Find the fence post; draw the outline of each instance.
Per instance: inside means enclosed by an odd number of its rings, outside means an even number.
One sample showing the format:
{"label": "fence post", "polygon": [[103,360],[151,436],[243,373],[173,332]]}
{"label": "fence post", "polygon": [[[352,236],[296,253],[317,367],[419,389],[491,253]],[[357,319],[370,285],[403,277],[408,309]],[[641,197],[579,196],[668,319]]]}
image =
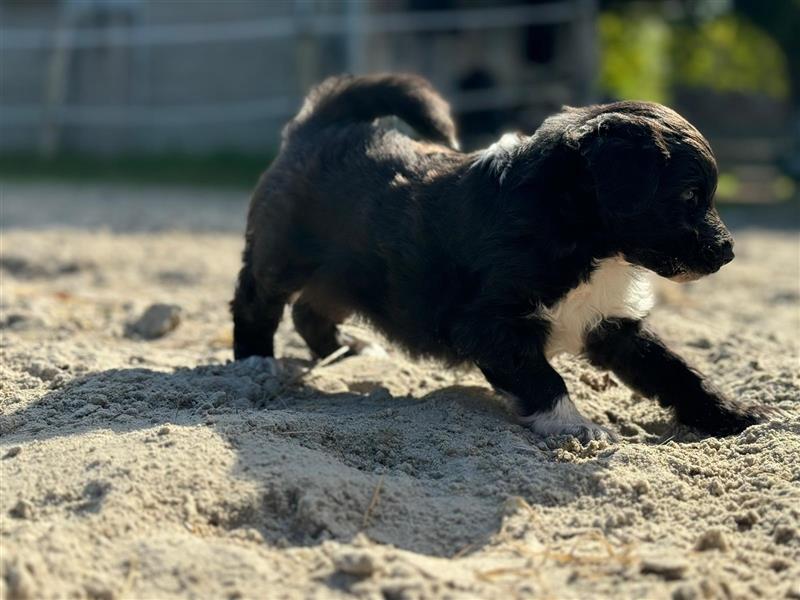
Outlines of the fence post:
{"label": "fence post", "polygon": [[575,10],[575,19],[573,23],[573,40],[575,56],[575,99],[582,105],[590,104],[595,101],[595,85],[597,78],[597,70],[598,60],[596,23],[597,13],[597,0],[575,0],[574,4]]}
{"label": "fence post", "polygon": [[365,0],[347,0],[346,7],[346,24],[345,37],[347,64],[347,72],[354,74],[363,74],[365,69],[364,50],[365,44],[362,23],[366,2]]}
{"label": "fence post", "polygon": [[63,105],[67,95],[69,82],[69,72],[72,60],[73,46],[74,25],[77,18],[76,12],[68,6],[61,10],[54,34],[54,42],[47,66],[39,145],[40,154],[46,158],[50,158],[56,154],[60,146],[61,130],[61,125],[58,113]]}

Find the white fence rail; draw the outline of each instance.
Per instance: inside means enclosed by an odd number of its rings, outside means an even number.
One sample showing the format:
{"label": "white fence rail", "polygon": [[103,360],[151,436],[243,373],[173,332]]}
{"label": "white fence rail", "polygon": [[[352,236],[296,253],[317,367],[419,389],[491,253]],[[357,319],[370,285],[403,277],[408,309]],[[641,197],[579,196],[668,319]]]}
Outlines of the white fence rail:
{"label": "white fence rail", "polygon": [[[291,37],[302,34],[333,35],[362,35],[409,32],[430,32],[454,30],[481,30],[532,25],[565,23],[574,19],[577,11],[585,2],[579,0],[571,2],[555,2],[541,5],[438,11],[426,11],[362,14],[355,20],[348,14],[286,17],[277,17],[259,20],[196,24],[111,26],[106,28],[77,28],[71,31],[70,45],[75,48],[196,44],[215,42],[229,42]],[[59,29],[50,30],[0,27],[0,49],[42,49],[58,45]]]}
{"label": "white fence rail", "polygon": [[[40,103],[0,104],[0,127],[39,127],[42,152],[49,153],[60,145],[60,129],[65,126],[108,128],[171,127],[199,124],[241,123],[265,119],[282,119],[294,113],[299,107],[300,97],[270,96],[259,99],[177,105],[147,104],[102,105],[72,104],[66,101],[69,85],[69,67],[76,50],[127,47],[138,48],[201,45],[275,39],[307,40],[322,36],[341,36],[346,42],[347,71],[361,72],[366,38],[373,36],[420,32],[475,31],[543,25],[565,24],[573,28],[576,43],[573,80],[591,80],[594,48],[591,33],[596,12],[596,0],[567,0],[535,5],[429,11],[369,13],[364,0],[346,0],[343,14],[313,14],[300,9],[294,16],[235,21],[183,24],[144,24],[135,18],[126,26],[79,27],[81,12],[65,11],[56,27],[49,29],[0,27],[0,50],[3,60],[24,60],[27,52],[45,52],[49,55],[45,91]],[[451,99],[457,109],[482,110],[524,105],[532,91],[506,85],[495,89],[457,92]],[[125,3],[128,14],[135,14],[136,9]]]}

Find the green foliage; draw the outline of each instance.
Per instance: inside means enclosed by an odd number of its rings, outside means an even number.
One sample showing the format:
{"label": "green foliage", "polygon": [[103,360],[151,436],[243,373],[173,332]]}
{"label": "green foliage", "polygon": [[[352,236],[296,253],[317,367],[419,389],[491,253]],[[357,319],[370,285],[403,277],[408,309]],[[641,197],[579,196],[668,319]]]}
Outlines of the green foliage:
{"label": "green foliage", "polygon": [[756,27],[732,15],[728,15],[703,24],[698,28],[681,27],[674,31],[672,49],[674,65],[674,82],[687,87],[700,88],[708,87],[718,92],[762,93],[775,98],[785,98],[789,91],[786,59],[777,43],[768,35]]}
{"label": "green foliage", "polygon": [[669,98],[669,55],[670,31],[668,25],[661,19],[652,15],[633,14],[629,15],[613,12],[600,14],[598,23],[602,55],[600,83],[604,91],[619,99],[634,99],[667,102]]}
{"label": "green foliage", "polygon": [[191,155],[176,153],[127,155],[107,158],[71,153],[48,158],[28,153],[0,154],[0,177],[9,180],[115,181],[148,184],[211,185],[238,187],[250,189],[254,187],[261,173],[266,169],[274,154],[263,156],[249,155],[231,152],[208,155]]}
{"label": "green foliage", "polygon": [[678,86],[709,89],[720,92],[762,93],[775,98],[785,98],[789,91],[787,61],[780,47],[768,34],[737,16],[729,14],[693,25],[671,24],[656,14],[637,12],[607,12],[600,15],[599,28],[602,57],[600,84],[603,91],[617,98],[669,102],[671,90]]}

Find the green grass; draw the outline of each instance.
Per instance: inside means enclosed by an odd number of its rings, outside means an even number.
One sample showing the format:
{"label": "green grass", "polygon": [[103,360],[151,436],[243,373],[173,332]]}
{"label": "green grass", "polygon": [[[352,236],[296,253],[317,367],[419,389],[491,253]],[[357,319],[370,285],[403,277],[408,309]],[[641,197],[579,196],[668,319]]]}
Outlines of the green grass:
{"label": "green grass", "polygon": [[274,152],[257,155],[227,152],[207,155],[190,155],[173,153],[138,155],[128,155],[106,158],[79,154],[59,155],[52,158],[45,158],[32,154],[0,154],[0,178],[17,181],[40,181],[47,180],[81,182],[119,182],[139,184],[165,184],[205,186],[212,185],[231,187],[252,188],[274,156]]}

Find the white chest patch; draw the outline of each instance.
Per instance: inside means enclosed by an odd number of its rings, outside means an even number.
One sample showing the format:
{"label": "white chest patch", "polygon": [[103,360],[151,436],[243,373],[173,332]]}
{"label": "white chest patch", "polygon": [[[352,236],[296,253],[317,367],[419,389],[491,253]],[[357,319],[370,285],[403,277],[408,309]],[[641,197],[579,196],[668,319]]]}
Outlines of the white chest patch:
{"label": "white chest patch", "polygon": [[639,320],[648,314],[654,303],[654,298],[646,271],[619,258],[609,258],[599,261],[588,282],[581,284],[571,290],[557,303],[549,308],[542,308],[539,314],[551,322],[551,331],[546,345],[545,352],[548,358],[564,352],[578,354],[583,350],[585,333],[594,327],[607,317],[625,317]]}

